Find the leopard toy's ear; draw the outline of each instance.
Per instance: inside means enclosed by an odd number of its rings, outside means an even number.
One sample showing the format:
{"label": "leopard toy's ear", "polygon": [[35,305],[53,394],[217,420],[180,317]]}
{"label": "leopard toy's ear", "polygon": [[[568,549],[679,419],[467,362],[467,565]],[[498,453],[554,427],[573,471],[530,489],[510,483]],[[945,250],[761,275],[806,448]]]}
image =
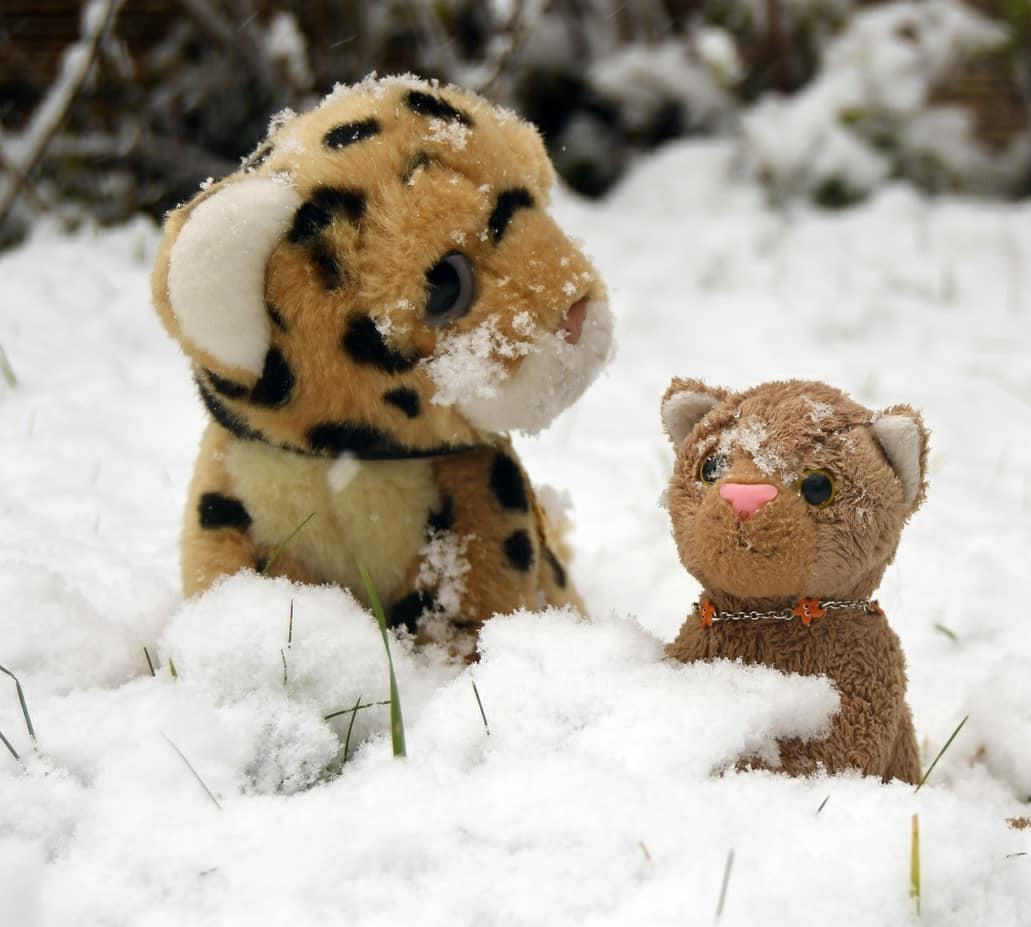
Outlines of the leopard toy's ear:
{"label": "leopard toy's ear", "polygon": [[904,502],[911,511],[915,511],[923,501],[926,484],[926,469],[929,440],[929,434],[919,413],[905,405],[898,405],[885,410],[876,416],[870,427],[874,436],[884,453],[902,488]]}
{"label": "leopard toy's ear", "polygon": [[674,378],[664,396],[661,409],[662,420],[666,432],[674,446],[678,447],[701,419],[710,411],[728,397],[728,392],[721,388],[710,387],[698,380]]}
{"label": "leopard toy's ear", "polygon": [[194,360],[226,377],[247,382],[261,375],[269,346],[270,322],[265,300],[265,268],[272,251],[287,234],[302,200],[290,184],[266,177],[247,177],[215,186],[169,216],[153,279],[154,303],[166,327]]}

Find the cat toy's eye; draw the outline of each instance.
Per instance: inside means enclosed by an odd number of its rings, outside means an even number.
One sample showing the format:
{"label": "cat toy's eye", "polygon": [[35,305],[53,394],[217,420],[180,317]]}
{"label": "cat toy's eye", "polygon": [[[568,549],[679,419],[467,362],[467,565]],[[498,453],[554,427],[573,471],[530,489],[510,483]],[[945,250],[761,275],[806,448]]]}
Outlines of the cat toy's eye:
{"label": "cat toy's eye", "polygon": [[832,477],[826,470],[809,470],[804,473],[799,483],[799,490],[806,502],[816,508],[824,508],[832,502],[835,494],[835,485]]}
{"label": "cat toy's eye", "polygon": [[445,325],[462,317],[468,313],[476,296],[475,280],[472,263],[465,255],[458,252],[450,252],[426,272],[427,298],[425,308],[425,317],[428,324],[435,327]]}
{"label": "cat toy's eye", "polygon": [[701,464],[699,470],[699,477],[702,482],[710,485],[716,482],[726,470],[728,463],[727,458],[721,454],[717,454],[707,457]]}

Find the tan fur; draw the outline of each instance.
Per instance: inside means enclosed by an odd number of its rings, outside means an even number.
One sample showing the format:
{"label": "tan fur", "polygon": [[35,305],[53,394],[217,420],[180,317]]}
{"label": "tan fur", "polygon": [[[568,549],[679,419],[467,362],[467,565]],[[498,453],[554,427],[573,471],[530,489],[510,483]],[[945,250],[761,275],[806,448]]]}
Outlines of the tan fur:
{"label": "tan fur", "polygon": [[[260,567],[310,513],[315,516],[276,556],[270,572],[305,581],[338,583],[365,600],[355,561],[361,558],[388,608],[414,596],[427,595],[421,637],[443,639],[470,634],[493,613],[548,604],[581,604],[571,583],[559,584],[565,570],[528,480],[504,435],[490,433],[466,420],[458,405],[441,399],[428,363],[451,338],[487,328],[514,343],[560,330],[569,308],[579,301],[604,299],[605,289],[588,261],[545,212],[554,174],[536,129],[470,93],[412,79],[385,79],[338,90],[313,112],[278,122],[267,139],[267,158],[212,185],[168,216],[153,276],[153,299],[161,320],[191,359],[201,392],[215,420],[205,433],[187,503],[182,550],[184,592],[199,593],[224,574]],[[327,189],[360,196],[361,217],[335,211],[310,240],[286,235],[273,246],[265,266],[264,295],[270,312],[255,335],[287,366],[292,383],[283,401],[257,402],[265,378],[221,360],[217,349],[203,348],[184,334],[168,279],[177,241],[199,204],[251,177],[288,183],[303,205],[294,221]],[[439,328],[423,319],[428,269],[451,251],[461,251],[475,267],[476,299],[469,314]],[[450,505],[452,523],[446,530],[468,564],[459,607],[444,612],[429,577],[445,543],[431,525]],[[511,459],[526,503],[506,509],[490,484],[498,453]],[[372,364],[343,345],[361,321],[401,365]],[[490,235],[490,218],[502,193],[524,189],[533,206],[515,211],[500,241]],[[320,445],[312,434],[326,424],[373,435],[366,446]],[[336,149],[323,141],[330,129],[372,120],[377,124],[372,136]],[[407,103],[413,90],[462,111],[463,120],[427,116]],[[237,525],[202,526],[204,500],[212,495],[237,518]],[[529,562],[514,566],[504,546],[516,531],[530,537]],[[500,368],[514,374],[524,356],[501,347],[490,358]],[[384,398],[402,390],[411,411]],[[247,221],[237,221],[227,234],[247,234]],[[342,486],[352,454],[358,456],[350,482]]]}
{"label": "tan fur", "polygon": [[[669,496],[669,512],[683,566],[704,585],[704,594],[721,612],[789,610],[803,596],[838,601],[872,597],[896,550],[902,527],[923,500],[928,436],[917,413],[902,405],[886,411],[911,417],[919,429],[920,493],[910,505],[904,501],[903,486],[870,429],[875,415],[835,389],[820,383],[792,381],[766,384],[736,395],[694,381],[677,379],[671,385],[664,399],[686,391],[710,395],[718,402],[680,440]],[[703,628],[697,613],[689,617],[666,653],[684,662],[722,658],[772,666],[786,672],[829,676],[841,694],[841,708],[824,742],[781,742],[781,767],[792,775],[857,768],[870,775],[913,782],[919,777],[919,763],[911,716],[905,700],[905,663],[899,642],[884,617],[851,609],[830,611],[807,628],[798,620],[723,621]],[[721,483],[767,483],[778,488],[777,496],[743,521],[718,493]],[[816,469],[832,473],[837,491],[829,506],[815,509],[798,491],[803,472]],[[722,451],[729,465],[713,485],[698,477],[704,459]]]}
{"label": "tan fur", "polygon": [[362,588],[357,566],[359,558],[367,569],[377,591],[385,601],[393,601],[404,583],[408,564],[415,559],[426,542],[426,514],[440,505],[440,494],[430,461],[344,461],[346,485],[336,490],[332,470],[339,465],[324,458],[298,458],[296,454],[255,442],[234,442],[225,454],[224,464],[235,493],[245,499],[263,498],[267,503],[254,508],[249,534],[260,548],[273,549],[313,513],[314,517],[289,542],[290,553],[324,581],[352,588]]}

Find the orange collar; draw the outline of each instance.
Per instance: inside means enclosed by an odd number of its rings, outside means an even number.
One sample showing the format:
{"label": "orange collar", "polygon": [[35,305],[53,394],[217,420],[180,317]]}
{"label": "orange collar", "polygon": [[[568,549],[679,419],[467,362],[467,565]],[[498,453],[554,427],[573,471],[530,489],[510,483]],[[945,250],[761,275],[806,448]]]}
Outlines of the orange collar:
{"label": "orange collar", "polygon": [[721,612],[707,597],[703,597],[694,609],[699,614],[701,627],[711,627],[715,622],[741,620],[791,620],[798,617],[804,626],[809,627],[814,619],[822,618],[829,610],[850,609],[859,609],[866,613],[883,617],[884,613],[876,600],[830,600],[824,601],[811,597],[799,599],[793,608],[776,611],[761,612],[755,611]]}

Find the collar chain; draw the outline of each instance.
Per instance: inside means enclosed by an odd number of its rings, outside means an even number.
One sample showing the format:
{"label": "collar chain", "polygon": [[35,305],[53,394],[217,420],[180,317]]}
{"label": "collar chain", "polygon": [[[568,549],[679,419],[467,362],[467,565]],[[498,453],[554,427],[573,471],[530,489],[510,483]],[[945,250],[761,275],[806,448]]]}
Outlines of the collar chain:
{"label": "collar chain", "polygon": [[821,600],[817,598],[800,598],[793,608],[766,612],[755,611],[721,612],[707,597],[703,597],[695,606],[695,611],[699,615],[702,627],[709,627],[716,622],[744,620],[756,621],[765,620],[773,620],[788,621],[799,618],[804,626],[808,627],[814,619],[822,618],[828,611],[850,609],[883,617],[884,613],[876,600],[863,599],[849,600]]}

